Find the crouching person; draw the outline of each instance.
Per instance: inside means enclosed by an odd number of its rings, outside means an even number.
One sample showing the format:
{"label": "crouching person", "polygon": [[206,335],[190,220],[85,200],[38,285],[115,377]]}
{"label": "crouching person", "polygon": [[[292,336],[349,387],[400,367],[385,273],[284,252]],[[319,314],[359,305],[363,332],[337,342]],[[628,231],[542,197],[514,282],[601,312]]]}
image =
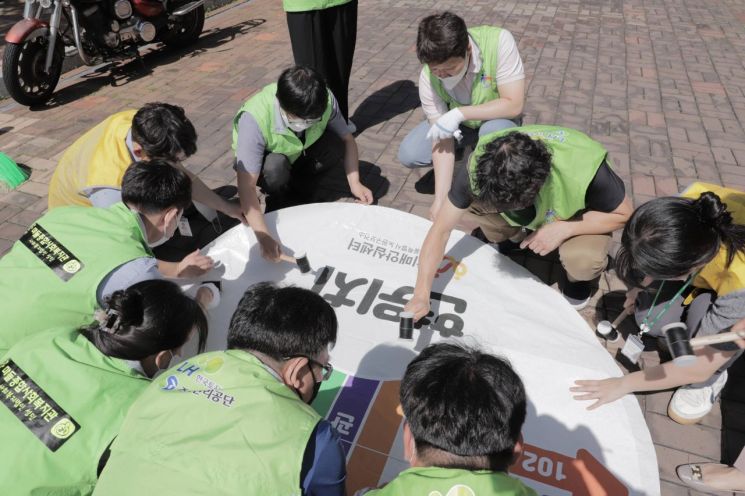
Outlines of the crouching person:
{"label": "crouching person", "polygon": [[495,356],[454,344],[441,343],[429,346],[409,364],[401,384],[400,399],[405,418],[404,429],[404,453],[411,466],[382,488],[364,494],[368,496],[447,494],[470,494],[482,496],[536,496],[535,492],[520,481],[509,476],[505,470],[519,457],[522,447],[521,429],[526,415],[526,397],[522,381],[506,361]]}
{"label": "crouching person", "polygon": [[345,457],[339,440],[331,426],[310,407],[323,381],[332,375],[328,349],[336,340],[337,320],[333,309],[323,298],[309,290],[292,287],[277,288],[268,282],[250,287],[239,303],[231,321],[227,340],[228,350],[206,353],[184,362],[164,373],[157,382],[152,384],[131,408],[94,494],[109,496],[139,494],[301,495],[344,495]]}
{"label": "crouching person", "polygon": [[106,299],[94,322],[85,328],[57,328],[35,334],[15,344],[0,360],[0,453],[0,494],[9,495],[91,494],[99,472],[107,457],[109,445],[116,436],[128,409],[159,369],[167,368],[173,357],[194,332],[198,333],[201,350],[206,342],[207,324],[202,308],[171,281],[149,280],[115,292]]}

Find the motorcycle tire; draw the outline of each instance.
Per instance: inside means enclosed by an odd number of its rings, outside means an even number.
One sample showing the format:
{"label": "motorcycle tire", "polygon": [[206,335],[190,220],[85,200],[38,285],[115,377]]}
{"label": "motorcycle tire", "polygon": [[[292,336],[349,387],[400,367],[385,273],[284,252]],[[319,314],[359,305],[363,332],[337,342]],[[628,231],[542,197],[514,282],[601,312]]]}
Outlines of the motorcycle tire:
{"label": "motorcycle tire", "polygon": [[164,44],[172,48],[184,48],[196,42],[201,34],[204,26],[205,18],[205,9],[203,4],[194,10],[180,17],[179,21],[172,30],[165,34],[162,40]]}
{"label": "motorcycle tire", "polygon": [[13,43],[6,44],[3,60],[3,80],[9,95],[17,102],[26,106],[34,106],[46,103],[52,95],[60,78],[64,57],[63,44],[58,41],[55,47],[50,72],[46,73],[44,69],[48,44],[48,36],[39,36],[32,39],[28,39],[19,44]]}

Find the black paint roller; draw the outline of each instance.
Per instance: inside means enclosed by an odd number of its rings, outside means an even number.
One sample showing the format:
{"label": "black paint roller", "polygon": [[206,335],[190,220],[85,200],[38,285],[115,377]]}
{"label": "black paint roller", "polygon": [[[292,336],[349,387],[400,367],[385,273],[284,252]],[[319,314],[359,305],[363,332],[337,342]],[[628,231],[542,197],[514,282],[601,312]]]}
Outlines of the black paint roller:
{"label": "black paint roller", "polygon": [[715,344],[731,342],[740,339],[745,339],[745,330],[729,332],[694,338],[689,338],[687,326],[681,322],[666,325],[662,329],[666,339],[669,350],[673,358],[673,362],[679,366],[690,366],[697,360],[693,350],[698,347]]}
{"label": "black paint roller", "polygon": [[400,313],[399,337],[400,339],[413,340],[413,325],[414,313],[405,311]]}

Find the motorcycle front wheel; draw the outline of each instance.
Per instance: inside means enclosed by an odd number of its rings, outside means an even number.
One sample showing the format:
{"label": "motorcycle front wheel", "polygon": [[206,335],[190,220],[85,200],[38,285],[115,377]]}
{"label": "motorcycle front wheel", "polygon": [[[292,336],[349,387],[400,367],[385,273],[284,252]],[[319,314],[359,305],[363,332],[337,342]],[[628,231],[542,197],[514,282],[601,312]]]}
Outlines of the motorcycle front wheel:
{"label": "motorcycle front wheel", "polygon": [[186,14],[179,17],[178,21],[174,24],[173,28],[163,36],[162,41],[165,45],[175,48],[182,48],[192,44],[197,41],[203,29],[205,20],[205,7],[202,5]]}
{"label": "motorcycle front wheel", "polygon": [[45,62],[49,40],[47,36],[39,36],[32,39],[28,39],[19,44],[11,43],[6,44],[3,60],[3,80],[9,94],[14,100],[23,105],[30,106],[40,105],[48,101],[55,89],[61,74],[64,57],[63,43],[57,42],[55,47],[49,72],[45,72]]}

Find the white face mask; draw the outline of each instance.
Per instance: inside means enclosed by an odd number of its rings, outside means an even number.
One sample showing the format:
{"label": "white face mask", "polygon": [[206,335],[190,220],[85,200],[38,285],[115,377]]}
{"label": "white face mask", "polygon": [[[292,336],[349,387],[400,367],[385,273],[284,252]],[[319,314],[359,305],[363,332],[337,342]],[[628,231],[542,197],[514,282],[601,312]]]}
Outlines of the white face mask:
{"label": "white face mask", "polygon": [[469,65],[469,57],[467,54],[462,68],[456,75],[440,79],[444,87],[449,90],[452,90],[464,77]]}
{"label": "white face mask", "polygon": [[[148,240],[148,245],[151,249],[162,245],[168,241],[175,233],[175,229],[173,234],[168,235],[168,227],[166,223],[161,237],[157,240],[152,242]],[[181,218],[181,213],[177,219],[176,226]],[[165,225],[165,218],[164,223]]]}
{"label": "white face mask", "polygon": [[285,112],[281,109],[280,113],[283,121],[288,128],[295,132],[302,132],[312,126],[316,122],[312,121],[300,120],[298,121],[294,120],[290,120]]}

